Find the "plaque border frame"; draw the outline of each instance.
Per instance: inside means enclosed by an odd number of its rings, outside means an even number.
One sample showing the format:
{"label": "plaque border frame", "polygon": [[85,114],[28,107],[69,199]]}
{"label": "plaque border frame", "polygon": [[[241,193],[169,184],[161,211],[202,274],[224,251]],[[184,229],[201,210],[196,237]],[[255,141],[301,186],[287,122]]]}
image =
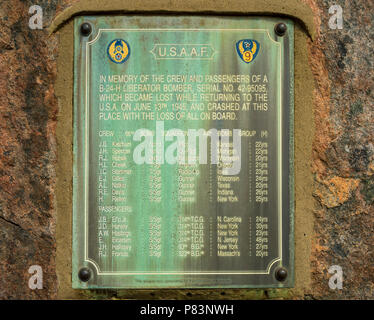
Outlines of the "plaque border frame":
{"label": "plaque border frame", "polygon": [[[282,197],[283,184],[285,177],[282,178],[282,167],[284,164],[282,152],[283,140],[287,140],[289,147],[289,175],[288,179],[289,191],[289,204],[290,230],[289,249],[290,278],[285,286],[279,285],[246,285],[241,287],[252,288],[271,287],[278,288],[293,285],[294,261],[294,194],[293,190],[294,184],[294,144],[293,129],[294,104],[293,85],[294,67],[290,65],[290,75],[289,79],[290,87],[288,118],[283,119],[285,110],[282,107],[284,102],[283,97],[284,88],[282,84],[278,93],[280,95],[279,102],[281,109],[278,119],[279,128],[278,132],[282,133],[282,124],[286,121],[289,125],[288,139],[283,135],[278,135],[278,148],[279,160],[277,164],[278,170],[278,179],[280,187],[278,190],[278,213],[279,219],[278,228],[279,232],[278,241],[278,256],[269,262],[266,270],[232,271],[227,271],[219,272],[213,271],[189,272],[101,272],[95,261],[87,257],[88,215],[88,168],[89,143],[87,138],[89,113],[89,87],[87,84],[89,77],[89,54],[87,54],[89,46],[94,44],[99,38],[102,32],[115,31],[139,32],[184,31],[258,31],[265,32],[271,41],[278,45],[279,49],[279,76],[281,85],[284,66],[282,62],[283,56],[282,44],[271,37],[268,29],[263,29],[237,28],[233,29],[227,28],[216,29],[206,28],[180,28],[176,29],[156,28],[135,29],[119,28],[112,28],[110,29],[99,29],[94,39],[85,42],[85,85],[85,112],[84,116],[86,125],[84,130],[85,134],[84,147],[85,152],[84,156],[85,162],[84,189],[85,197],[84,202],[85,232],[84,261],[94,266],[96,270],[96,275],[100,275],[104,276],[115,275],[195,275],[265,275],[269,275],[273,266],[277,261],[281,266],[283,257],[283,245],[282,210],[283,208]],[[78,199],[77,180],[80,180],[77,167],[78,151],[78,146],[76,136],[79,122],[74,114],[74,130],[73,149],[74,153],[73,194],[73,219],[74,223],[73,228],[77,222],[76,218],[79,210],[76,206]],[[75,113],[79,113],[79,98],[76,97],[76,89],[77,82],[74,77],[74,109]],[[74,255],[75,253],[73,249],[73,272],[77,270]],[[294,51],[292,48],[289,59],[293,64],[294,58]],[[212,286],[200,286],[196,288],[215,288]],[[79,17],[92,17],[83,15],[75,18],[74,25]],[[281,18],[284,20],[293,24],[293,20]],[[76,239],[73,235],[73,248],[75,245]],[[239,288],[242,286],[235,285],[231,287]],[[76,286],[79,288],[88,288],[85,286]],[[219,17],[219,15],[215,15],[212,17]],[[249,19],[254,16],[248,16]],[[76,70],[74,67],[74,76]],[[75,24],[75,31],[77,27]]]}

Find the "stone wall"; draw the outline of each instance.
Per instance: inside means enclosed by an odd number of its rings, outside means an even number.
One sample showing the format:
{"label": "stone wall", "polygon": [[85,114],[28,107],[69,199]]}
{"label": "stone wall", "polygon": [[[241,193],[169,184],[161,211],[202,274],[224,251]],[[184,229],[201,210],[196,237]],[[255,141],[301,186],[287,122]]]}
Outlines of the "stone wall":
{"label": "stone wall", "polygon": [[[310,172],[314,180],[312,195],[314,199],[311,220],[314,225],[313,232],[298,240],[311,243],[310,268],[303,271],[311,280],[307,287],[287,293],[287,297],[298,299],[372,299],[374,283],[374,178],[374,135],[373,76],[374,2],[361,0],[345,1],[303,0],[312,9],[316,36],[314,40],[309,39],[308,52],[309,65],[314,77],[314,118],[304,125],[309,126],[314,123],[314,140],[310,156]],[[50,35],[47,29],[56,15],[64,9],[72,5],[73,1],[63,0],[37,1],[44,11],[44,30],[31,30],[28,26],[28,8],[35,3],[29,0],[5,0],[0,3],[0,254],[0,299],[51,299],[68,296],[59,294],[62,278],[58,279],[56,269],[56,176],[58,159],[65,156],[57,153],[56,129],[59,119],[64,112],[64,106],[58,104],[55,88],[58,73],[57,58],[63,49],[58,46],[59,32]],[[261,298],[280,298],[285,295],[278,290],[250,290],[244,291],[226,290],[210,297]],[[333,4],[339,4],[343,7],[344,26],[343,30],[331,30],[328,26],[328,8]],[[343,268],[344,278],[343,290],[331,291],[328,286],[328,268],[332,265],[339,265]],[[28,286],[29,275],[28,268],[32,265],[40,265],[44,272],[44,286],[42,290],[30,290]],[[205,296],[206,291],[187,291],[155,294],[151,290],[148,297],[173,297],[200,298]],[[98,298],[122,297],[127,298],[138,297],[133,293],[109,292],[95,292],[92,296]],[[228,7],[230,1],[217,1]]]}
{"label": "stone wall", "polygon": [[[311,260],[312,286],[308,297],[317,298],[372,299],[374,290],[374,254],[373,250],[374,234],[374,144],[374,112],[373,45],[374,33],[373,29],[374,5],[373,1],[306,1],[313,9],[318,29],[317,42],[310,43],[311,61],[316,82],[315,99],[315,136],[313,150],[313,163],[312,170],[315,181],[314,191],[315,203],[315,222]],[[344,290],[329,291],[326,286],[327,272],[330,265],[340,265],[344,273]],[[331,30],[328,26],[328,7],[333,4],[339,4],[343,8],[344,26],[342,30]]]}

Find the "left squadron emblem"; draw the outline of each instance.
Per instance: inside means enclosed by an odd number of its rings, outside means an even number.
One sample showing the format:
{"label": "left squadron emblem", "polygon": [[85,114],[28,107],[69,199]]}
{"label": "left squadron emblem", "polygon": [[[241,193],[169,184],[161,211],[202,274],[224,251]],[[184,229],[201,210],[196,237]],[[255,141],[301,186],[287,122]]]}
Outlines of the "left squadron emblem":
{"label": "left squadron emblem", "polygon": [[107,53],[110,60],[115,63],[119,64],[123,63],[129,58],[130,54],[130,47],[128,43],[125,40],[121,39],[116,39],[112,41],[108,45],[107,49]]}

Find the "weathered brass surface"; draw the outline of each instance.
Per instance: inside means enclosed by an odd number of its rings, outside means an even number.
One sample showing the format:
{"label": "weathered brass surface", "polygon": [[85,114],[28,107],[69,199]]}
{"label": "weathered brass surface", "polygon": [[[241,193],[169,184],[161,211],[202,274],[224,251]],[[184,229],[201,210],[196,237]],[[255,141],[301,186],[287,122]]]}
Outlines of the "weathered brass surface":
{"label": "weathered brass surface", "polygon": [[[90,16],[75,18],[74,105],[73,256],[73,288],[236,287],[289,287],[293,285],[293,22],[286,19],[255,17]],[[217,164],[213,163],[208,136],[206,164],[192,164],[189,130],[203,130],[207,132],[212,129],[221,137],[227,135],[232,143],[236,130],[240,129],[240,157],[231,159],[241,168],[230,175],[224,175],[222,157]],[[284,36],[277,36],[273,28],[280,22],[286,23],[287,31]],[[276,276],[279,267],[287,270],[287,277],[281,282]],[[89,35],[81,33],[83,23],[89,23],[92,29]],[[203,149],[201,143],[195,154]]]}

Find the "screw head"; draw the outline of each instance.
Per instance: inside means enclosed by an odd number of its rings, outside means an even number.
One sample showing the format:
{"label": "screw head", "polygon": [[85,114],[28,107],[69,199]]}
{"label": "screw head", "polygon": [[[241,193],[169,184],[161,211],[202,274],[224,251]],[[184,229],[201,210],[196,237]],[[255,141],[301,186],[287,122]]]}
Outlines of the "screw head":
{"label": "screw head", "polygon": [[81,281],[86,282],[90,279],[91,275],[91,271],[87,268],[81,268],[78,273],[78,276]]}
{"label": "screw head", "polygon": [[80,29],[81,34],[86,37],[90,35],[92,31],[92,28],[90,24],[85,22],[86,23],[82,23]]}
{"label": "screw head", "polygon": [[275,270],[275,277],[278,281],[282,281],[281,282],[286,280],[288,273],[286,269],[282,267],[280,267]]}
{"label": "screw head", "polygon": [[279,23],[277,24],[276,24],[274,28],[275,32],[278,36],[284,36],[287,30],[287,27],[285,23]]}

